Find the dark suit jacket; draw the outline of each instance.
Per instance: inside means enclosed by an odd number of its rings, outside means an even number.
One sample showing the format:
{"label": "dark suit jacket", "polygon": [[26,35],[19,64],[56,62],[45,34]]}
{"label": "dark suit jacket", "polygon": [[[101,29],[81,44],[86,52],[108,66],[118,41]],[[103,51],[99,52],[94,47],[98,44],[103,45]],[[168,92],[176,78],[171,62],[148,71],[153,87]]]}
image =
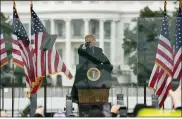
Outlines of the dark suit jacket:
{"label": "dark suit jacket", "polygon": [[81,81],[82,80],[86,79],[86,74],[89,68],[93,67],[93,66],[98,68],[102,68],[103,70],[103,68],[108,71],[111,72],[113,68],[110,62],[107,57],[103,54],[103,50],[100,48],[95,46],[92,48],[85,48],[83,44],[81,45],[80,46],[78,50],[79,58],[79,64],[77,65],[76,72],[75,80],[73,85],[71,94],[73,102],[78,100],[78,94],[77,89],[75,85],[77,83]]}
{"label": "dark suit jacket", "polygon": [[[104,64],[111,65],[111,64],[107,57],[103,54],[103,50],[100,48],[95,46],[92,48],[88,48],[84,49],[83,43],[79,48],[78,50],[79,58],[79,65],[78,69],[79,71],[82,70],[87,70],[89,66],[88,65],[96,64],[97,65]],[[109,70],[112,70],[112,67],[110,67],[111,69]]]}

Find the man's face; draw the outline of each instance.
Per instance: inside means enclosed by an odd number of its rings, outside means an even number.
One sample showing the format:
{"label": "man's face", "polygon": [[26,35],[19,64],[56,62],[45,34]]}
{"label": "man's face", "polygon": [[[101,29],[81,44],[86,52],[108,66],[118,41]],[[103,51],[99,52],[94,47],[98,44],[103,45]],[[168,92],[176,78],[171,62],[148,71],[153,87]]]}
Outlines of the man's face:
{"label": "man's face", "polygon": [[95,46],[95,41],[96,43],[95,39],[91,38],[89,39],[87,39],[86,42],[90,42],[90,46],[92,47]]}
{"label": "man's face", "polygon": [[90,43],[91,41],[90,46],[93,46],[91,47],[95,46],[95,40],[94,39],[90,40]]}

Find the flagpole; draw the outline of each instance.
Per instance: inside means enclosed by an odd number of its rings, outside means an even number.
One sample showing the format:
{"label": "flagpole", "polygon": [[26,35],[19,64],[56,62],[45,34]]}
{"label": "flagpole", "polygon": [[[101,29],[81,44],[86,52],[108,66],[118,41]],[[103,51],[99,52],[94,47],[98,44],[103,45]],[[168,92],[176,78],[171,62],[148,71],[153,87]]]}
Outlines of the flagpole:
{"label": "flagpole", "polygon": [[[166,10],[167,2],[168,1],[164,0],[164,15],[166,18],[166,13],[167,15],[166,11],[167,12]],[[164,109],[164,103],[162,107],[163,107],[162,109],[164,110]]]}
{"label": "flagpole", "polygon": [[44,51],[44,57],[45,55],[44,60],[45,66],[44,64],[45,68],[45,70],[44,68],[45,72],[44,85],[44,114],[46,114],[47,110],[47,82],[46,69],[46,48]]}
{"label": "flagpole", "polygon": [[30,5],[33,6],[33,4],[32,0],[30,0]]}
{"label": "flagpole", "polygon": [[14,117],[14,65],[12,63],[12,117]]}
{"label": "flagpole", "polygon": [[[147,88],[146,81],[146,74],[145,72],[144,79],[145,77],[144,84],[144,103],[146,106],[146,86]],[[144,50],[144,62],[146,62],[146,51],[147,49],[145,45]]]}
{"label": "flagpole", "polygon": [[[47,110],[47,82],[46,69],[46,48],[42,51],[44,51],[44,63],[45,69],[44,67],[45,73],[44,71],[45,75],[44,80],[43,79],[44,91],[44,114],[46,114]],[[30,0],[31,4],[31,7],[33,7],[33,5],[32,0]]]}
{"label": "flagpole", "polygon": [[166,8],[167,2],[168,1],[164,0],[164,16],[166,16]]}
{"label": "flagpole", "polygon": [[[181,12],[182,12],[182,0],[179,0],[179,9],[180,11],[179,12],[182,14]],[[182,78],[180,79],[180,83],[179,84],[181,84],[182,87]],[[182,98],[182,91],[181,91],[181,98]],[[181,117],[182,117],[182,110],[181,110]],[[182,106],[182,100],[181,100],[181,106]],[[182,52],[182,48],[181,48],[181,52]],[[181,58],[181,61],[182,61],[182,58]],[[182,17],[182,16],[181,16]],[[181,19],[182,19],[182,18]],[[182,65],[182,64],[181,65]]]}
{"label": "flagpole", "polygon": [[4,84],[2,84],[2,109],[4,109]]}
{"label": "flagpole", "polygon": [[182,0],[179,0],[179,5],[180,11],[181,13],[182,4]]}
{"label": "flagpole", "polygon": [[[37,93],[35,94],[31,94],[30,92],[30,117],[34,117],[36,108],[37,108]],[[32,15],[32,13],[31,12],[33,11],[31,11],[33,6],[32,0],[30,0],[30,15]],[[32,16],[31,19],[32,21]]]}
{"label": "flagpole", "polygon": [[[14,117],[14,64],[12,62],[12,117]],[[15,0],[13,0],[13,7],[17,6],[15,4]]]}
{"label": "flagpole", "polygon": [[[1,93],[1,75],[0,78],[0,110],[1,108],[1,96],[2,98]],[[1,116],[1,111],[0,113],[0,118]],[[1,62],[0,61],[0,65],[1,67]],[[0,69],[1,71],[1,68]]]}

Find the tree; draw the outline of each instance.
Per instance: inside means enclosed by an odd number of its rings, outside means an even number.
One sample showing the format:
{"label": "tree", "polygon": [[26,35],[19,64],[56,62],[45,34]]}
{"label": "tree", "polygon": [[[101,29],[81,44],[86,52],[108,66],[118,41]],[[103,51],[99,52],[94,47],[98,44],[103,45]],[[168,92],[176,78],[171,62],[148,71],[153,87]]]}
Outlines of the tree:
{"label": "tree", "polygon": [[1,24],[1,29],[4,34],[10,34],[12,31],[10,24],[8,21],[8,18],[5,17],[3,13],[0,12],[1,23],[0,26]]}
{"label": "tree", "polygon": [[[127,29],[124,32],[124,37],[122,46],[124,49],[124,51],[125,55],[129,55],[129,64],[132,69],[133,69],[134,73],[134,74],[138,76],[138,83],[139,85],[143,85],[146,80],[149,80],[153,66],[154,66],[154,62],[156,54],[157,47],[158,41],[158,36],[160,33],[161,23],[161,19],[164,15],[164,13],[161,9],[158,11],[153,11],[148,7],[146,7],[140,11],[140,15],[139,18],[135,19],[132,20],[136,22],[137,22],[137,26],[132,29],[133,30]],[[168,15],[166,15],[170,17],[169,21],[169,28],[170,34],[170,38],[174,43],[174,35],[175,23],[175,19]]]}
{"label": "tree", "polygon": [[0,12],[1,23],[0,21],[1,25],[0,23],[1,28],[1,32],[3,33],[5,41],[6,47],[7,52],[9,57],[10,57],[12,48],[12,42],[11,44],[12,37],[11,39],[12,28],[10,24],[11,24],[10,21],[8,21],[9,18],[4,16],[4,14]]}

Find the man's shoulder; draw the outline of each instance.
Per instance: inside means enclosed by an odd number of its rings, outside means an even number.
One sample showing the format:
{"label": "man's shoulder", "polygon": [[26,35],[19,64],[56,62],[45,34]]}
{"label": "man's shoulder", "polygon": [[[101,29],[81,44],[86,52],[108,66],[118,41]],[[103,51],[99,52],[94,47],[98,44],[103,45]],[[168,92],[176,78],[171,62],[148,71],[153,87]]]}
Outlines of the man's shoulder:
{"label": "man's shoulder", "polygon": [[101,52],[103,51],[102,48],[96,47],[95,45],[95,49]]}

